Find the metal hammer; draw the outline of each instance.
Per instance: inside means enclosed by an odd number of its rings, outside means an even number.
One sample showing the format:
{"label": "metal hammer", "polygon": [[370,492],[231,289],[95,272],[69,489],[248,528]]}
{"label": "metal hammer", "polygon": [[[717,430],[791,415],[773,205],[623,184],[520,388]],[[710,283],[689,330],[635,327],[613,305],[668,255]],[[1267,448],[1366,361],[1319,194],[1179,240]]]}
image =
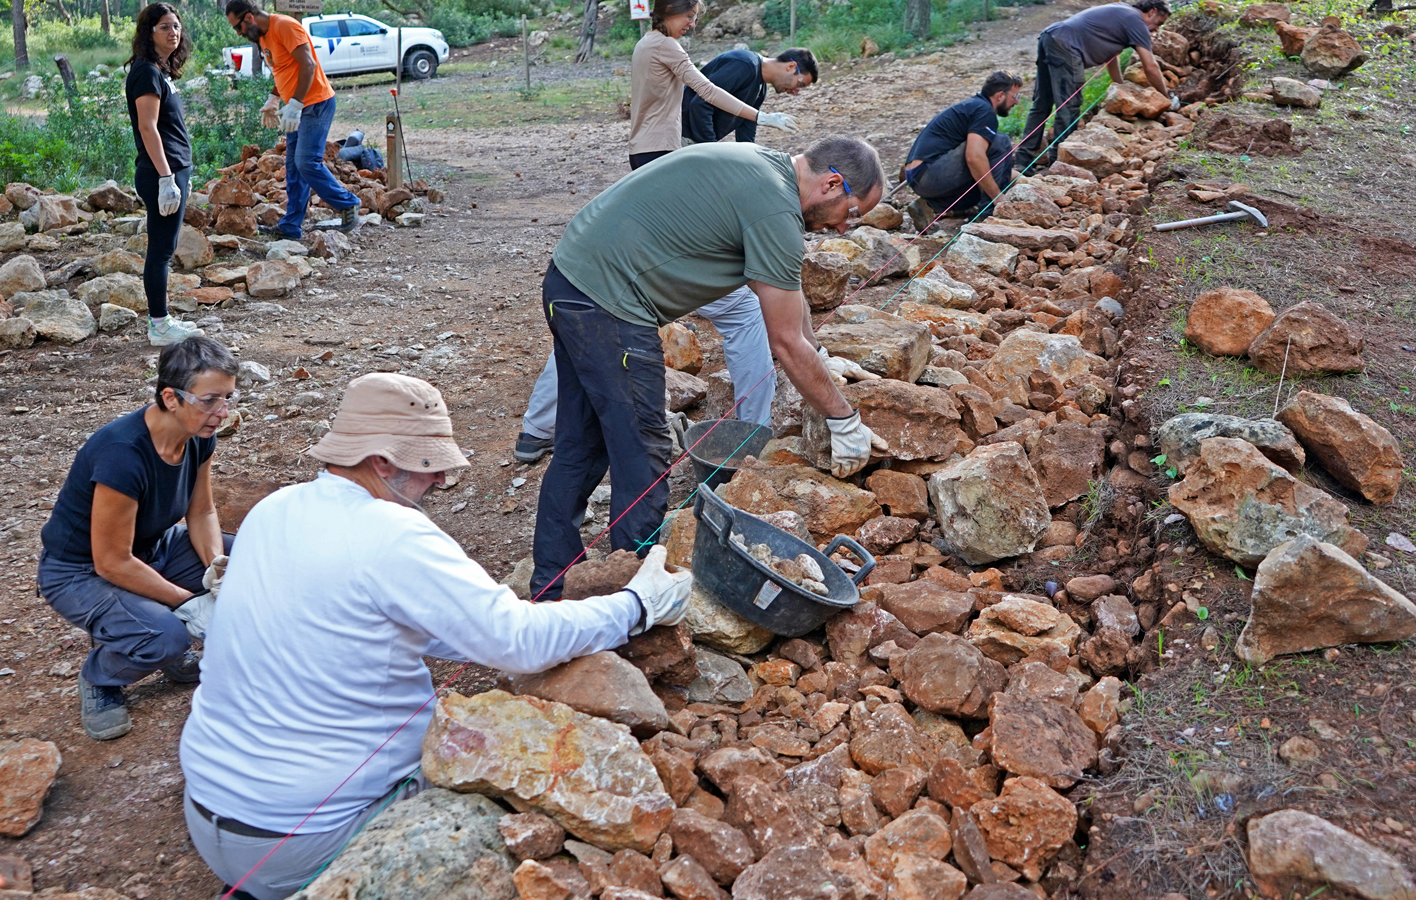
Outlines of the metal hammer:
{"label": "metal hammer", "polygon": [[1228,208],[1233,211],[1227,213],[1161,224],[1154,226],[1154,231],[1167,231],[1193,227],[1206,224],[1245,219],[1250,219],[1256,222],[1260,227],[1268,227],[1268,222],[1265,216],[1258,209],[1231,199],[1228,204]]}

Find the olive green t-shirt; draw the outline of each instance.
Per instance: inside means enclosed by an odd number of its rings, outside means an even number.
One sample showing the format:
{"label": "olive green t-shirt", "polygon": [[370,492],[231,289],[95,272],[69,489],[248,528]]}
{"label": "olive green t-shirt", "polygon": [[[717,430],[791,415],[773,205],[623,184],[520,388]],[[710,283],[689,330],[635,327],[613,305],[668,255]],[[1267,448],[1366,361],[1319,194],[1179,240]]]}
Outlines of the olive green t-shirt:
{"label": "olive green t-shirt", "polygon": [[804,224],[795,172],[790,155],[751,144],[704,144],[681,149],[639,168],[596,197],[573,217],[552,256],[557,269],[574,285],[615,318],[656,328],[719,298],[753,280],[785,290],[799,290],[804,249]]}

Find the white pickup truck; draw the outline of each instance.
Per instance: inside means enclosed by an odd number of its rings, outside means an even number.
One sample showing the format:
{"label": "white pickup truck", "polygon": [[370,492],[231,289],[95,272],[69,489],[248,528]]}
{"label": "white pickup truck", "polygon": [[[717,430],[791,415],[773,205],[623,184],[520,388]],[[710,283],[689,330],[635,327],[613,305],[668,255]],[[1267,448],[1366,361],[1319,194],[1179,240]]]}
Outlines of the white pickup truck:
{"label": "white pickup truck", "polygon": [[[434,76],[440,63],[448,59],[451,49],[439,30],[421,27],[391,27],[367,16],[348,13],[304,17],[302,24],[312,37],[317,60],[327,76],[358,74],[374,72],[395,72],[399,63],[400,31],[402,44],[402,66],[406,77],[423,80]],[[254,46],[246,45],[222,49],[226,68],[248,78],[254,74]]]}

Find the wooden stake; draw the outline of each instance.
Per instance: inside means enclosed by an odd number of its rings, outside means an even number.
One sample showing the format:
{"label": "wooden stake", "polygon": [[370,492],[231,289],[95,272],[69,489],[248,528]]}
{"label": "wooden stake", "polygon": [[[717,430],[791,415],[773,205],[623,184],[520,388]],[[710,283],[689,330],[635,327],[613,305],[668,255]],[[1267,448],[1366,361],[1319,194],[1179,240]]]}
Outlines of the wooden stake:
{"label": "wooden stake", "polygon": [[795,36],[796,32],[796,0],[790,0],[790,13],[789,36],[789,46],[794,47],[796,42]]}
{"label": "wooden stake", "polygon": [[523,46],[523,55],[525,88],[528,93],[531,89],[529,47],[529,42],[527,28],[526,18],[523,14],[521,18],[521,34]]}
{"label": "wooden stake", "polygon": [[402,186],[403,182],[401,117],[396,113],[389,113],[386,118],[387,156],[386,165],[388,189],[392,190]]}

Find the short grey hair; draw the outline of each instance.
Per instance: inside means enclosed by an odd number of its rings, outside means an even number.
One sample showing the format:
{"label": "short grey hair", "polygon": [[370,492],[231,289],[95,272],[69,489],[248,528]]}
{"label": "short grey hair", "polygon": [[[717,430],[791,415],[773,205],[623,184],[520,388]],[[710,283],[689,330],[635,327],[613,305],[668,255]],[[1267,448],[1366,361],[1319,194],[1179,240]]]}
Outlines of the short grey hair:
{"label": "short grey hair", "polygon": [[863,200],[878,186],[884,186],[885,172],[877,151],[868,143],[860,139],[841,135],[831,135],[813,144],[805,152],[805,158],[812,173],[819,175],[827,172],[834,167],[850,187],[851,192]]}
{"label": "short grey hair", "polygon": [[238,376],[239,368],[238,362],[226,347],[213,339],[203,336],[193,336],[163,348],[159,357],[155,400],[160,409],[167,410],[162,396],[163,390],[169,387],[187,392],[197,377],[206,371],[216,371],[232,377]]}

